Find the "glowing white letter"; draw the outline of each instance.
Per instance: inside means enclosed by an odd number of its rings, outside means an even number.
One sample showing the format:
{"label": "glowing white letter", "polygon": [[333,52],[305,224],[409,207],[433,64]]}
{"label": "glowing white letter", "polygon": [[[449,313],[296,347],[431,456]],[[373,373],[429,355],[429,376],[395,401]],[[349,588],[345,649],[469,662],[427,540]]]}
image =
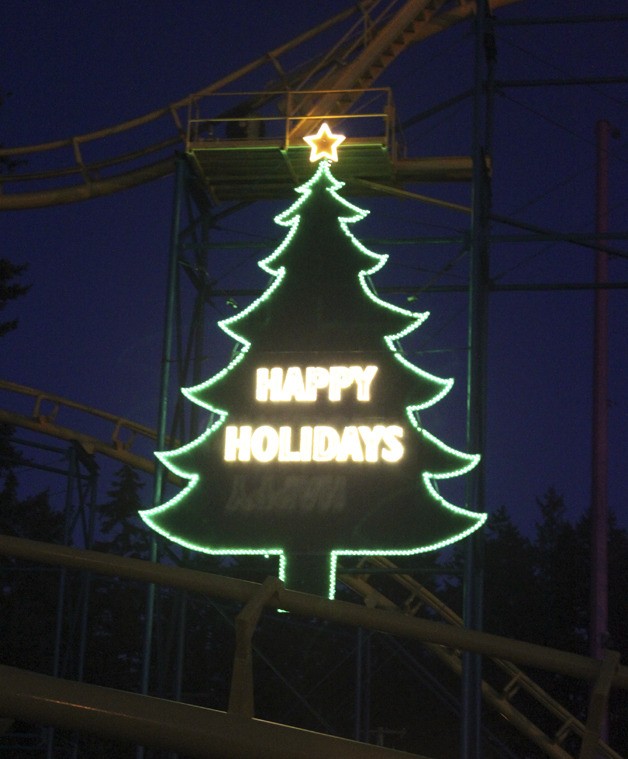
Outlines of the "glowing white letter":
{"label": "glowing white letter", "polygon": [[258,368],[256,374],[256,400],[263,402],[270,401],[278,401],[282,399],[283,369],[280,367],[273,367],[272,369],[264,368]]}
{"label": "glowing white letter", "polygon": [[350,387],[354,380],[353,373],[349,367],[341,366],[332,366],[329,370],[329,388],[328,395],[330,401],[340,401],[341,399],[342,390]]}
{"label": "glowing white letter", "polygon": [[325,462],[332,461],[336,458],[338,451],[340,439],[336,430],[328,426],[314,426],[313,451],[313,460],[319,462]]}
{"label": "glowing white letter", "polygon": [[289,401],[293,400],[300,401],[304,401],[305,389],[301,367],[290,367],[287,369],[283,387],[282,396],[282,401]]}
{"label": "glowing white letter", "polygon": [[403,436],[403,427],[396,425],[390,425],[384,429],[383,443],[385,447],[382,450],[381,455],[384,460],[391,463],[399,461],[402,457],[404,453],[404,448],[401,439]]}
{"label": "glowing white letter", "polygon": [[228,425],[225,430],[225,446],[224,461],[250,461],[251,449],[251,439],[252,427],[248,426],[242,426]]}
{"label": "glowing white letter", "polygon": [[355,462],[364,462],[364,457],[359,433],[357,426],[346,426],[341,436],[340,447],[335,461],[344,462],[350,459]]}
{"label": "glowing white letter", "polygon": [[304,462],[312,462],[313,433],[313,428],[310,426],[302,426],[300,432],[300,460]]}
{"label": "glowing white letter", "polygon": [[372,428],[365,425],[360,425],[358,429],[365,446],[365,461],[370,462],[377,462],[379,459],[379,448],[383,435],[384,429],[385,429],[383,425],[376,425]]}
{"label": "glowing white letter", "polygon": [[322,367],[306,367],[305,374],[305,392],[304,396],[306,401],[316,401],[318,390],[327,387],[329,383],[329,374],[328,370]]}
{"label": "glowing white letter", "polygon": [[271,461],[277,457],[279,446],[279,437],[277,431],[268,425],[257,427],[252,435],[250,443],[250,449],[253,456],[257,461],[264,463]]}
{"label": "glowing white letter", "polygon": [[278,460],[282,462],[299,461],[301,460],[300,451],[291,451],[292,439],[292,428],[288,426],[281,426],[279,429],[279,453]]}
{"label": "glowing white letter", "polygon": [[370,385],[378,370],[377,365],[369,365],[365,367],[355,366],[351,367],[357,386],[357,401],[370,401]]}

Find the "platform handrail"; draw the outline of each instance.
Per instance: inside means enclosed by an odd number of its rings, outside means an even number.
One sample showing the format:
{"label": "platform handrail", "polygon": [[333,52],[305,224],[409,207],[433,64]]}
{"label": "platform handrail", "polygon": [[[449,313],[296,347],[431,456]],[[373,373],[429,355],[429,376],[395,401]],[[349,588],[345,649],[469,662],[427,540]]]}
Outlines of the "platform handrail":
{"label": "platform handrail", "polygon": [[[76,402],[59,395],[6,380],[0,379],[0,393],[5,392],[10,394],[12,407],[16,398],[28,398],[33,405],[24,413],[0,408],[0,422],[25,428],[67,440],[78,440],[90,454],[95,451],[120,459],[126,460],[131,465],[148,472],[154,471],[154,461],[137,454],[131,450],[141,439],[152,445],[157,437],[156,430],[119,415]],[[93,424],[95,420],[103,422],[110,430],[109,442],[105,442],[92,434],[81,433],[59,423],[59,418],[68,413],[78,412]],[[175,447],[179,444],[175,441],[170,447]]]}
{"label": "platform handrail", "polygon": [[100,736],[163,750],[172,750],[197,759],[249,759],[253,756],[263,759],[293,759],[297,757],[325,757],[329,759],[430,759],[426,757],[258,719],[247,718],[241,715],[100,686],[71,681],[7,666],[0,665],[0,714],[11,715],[24,721],[48,724],[67,729],[96,733]]}
{"label": "platform handrail", "polygon": [[[566,759],[572,756],[562,747],[568,735],[573,734],[583,742],[587,734],[587,725],[582,722],[551,696],[515,664],[502,658],[490,657],[499,671],[508,676],[508,681],[504,686],[496,687],[484,679],[481,684],[482,694],[489,704],[508,719],[519,731],[544,751],[546,755],[558,759]],[[347,575],[344,579],[345,583],[363,597],[366,603],[376,607],[398,610],[409,615],[416,615],[420,609],[428,609],[446,624],[462,628],[464,623],[460,616],[410,574],[404,571],[383,555],[363,558],[359,566],[362,573]],[[553,735],[541,729],[527,717],[512,701],[519,691],[523,692],[560,722],[560,726]],[[402,602],[396,603],[369,583],[371,570],[383,570],[394,583],[407,591],[408,595]],[[447,649],[428,644],[429,649],[451,669],[459,675],[462,671],[461,650]],[[620,755],[604,742],[598,739],[595,745],[596,757],[608,759],[621,759]]]}
{"label": "platform handrail", "polygon": [[[491,657],[499,657],[509,661],[593,682],[599,675],[601,662],[586,656],[483,632],[453,626],[379,609],[373,609],[343,600],[333,600],[292,590],[283,587],[265,601],[265,608],[280,609],[297,614],[352,626],[360,626],[404,638],[458,648]],[[92,571],[96,573],[155,583],[160,585],[203,593],[213,597],[246,603],[259,593],[260,584],[190,569],[170,566],[142,560],[7,536],[0,535],[0,554],[80,570]],[[628,690],[628,666],[620,665],[610,682],[612,687]]]}
{"label": "platform handrail", "polygon": [[[167,105],[135,118],[90,132],[36,144],[0,148],[0,156],[12,169],[0,174],[0,210],[17,210],[77,202],[111,194],[155,180],[173,173],[175,148],[185,143],[184,119],[187,109],[198,99],[232,86],[270,64],[277,80],[288,89],[298,90],[307,83],[324,82],[329,86],[334,80],[333,70],[343,70],[347,55],[353,59],[364,46],[368,47],[377,26],[387,23],[388,14],[370,15],[380,0],[363,0],[284,44],[201,89]],[[304,70],[291,74],[282,68],[279,58],[351,18],[357,19],[347,37],[344,33],[336,45],[328,51],[328,56]],[[421,14],[421,29],[413,37],[413,41],[423,40],[467,19],[474,13],[475,3],[461,2],[440,13]],[[369,86],[386,65],[380,61],[369,77],[369,85],[357,80],[354,85]],[[518,0],[491,0],[492,8],[509,4]],[[342,51],[342,64],[333,53],[337,50]],[[96,153],[92,160],[87,160],[85,151]],[[158,138],[153,135],[157,129],[163,130]],[[67,177],[74,178],[74,183],[68,184]],[[30,162],[38,162],[34,170]]]}
{"label": "platform handrail", "polygon": [[[464,650],[566,675],[596,684],[604,697],[612,687],[628,690],[628,666],[618,665],[616,653],[612,672],[604,662],[581,655],[406,615],[397,611],[372,608],[341,600],[333,600],[287,589],[277,579],[269,588],[254,582],[212,574],[196,570],[65,546],[0,535],[0,555],[77,570],[151,583],[241,603],[254,611],[247,615],[248,625],[239,647],[250,645],[253,629],[249,626],[263,609],[275,609],[346,625],[357,626],[432,645]],[[50,720],[53,724],[89,729],[78,712],[63,720],[46,711],[28,711],[39,703],[26,686],[12,690],[6,686],[0,689],[0,715],[24,719]],[[236,653],[242,659],[234,704],[241,706],[230,715],[230,719],[252,720],[248,707],[253,684],[245,682],[247,677],[252,677],[252,668],[247,667],[248,653],[239,649]],[[598,744],[589,733],[596,732],[597,723],[592,718],[587,726],[589,746]],[[91,698],[89,689],[98,687],[80,684],[82,697]],[[47,699],[52,711],[60,706],[51,694]],[[13,675],[18,678],[33,675],[16,670]],[[579,759],[589,759],[594,755],[585,751]],[[197,753],[197,757],[213,757],[217,754]],[[225,753],[224,756],[247,756],[239,753]],[[133,733],[141,743],[144,734]],[[124,722],[126,717],[118,711],[118,718]]]}
{"label": "platform handrail", "polygon": [[[217,92],[195,99],[190,105],[186,138],[186,150],[227,146],[231,144],[256,146],[275,145],[281,149],[295,147],[308,148],[301,137],[294,137],[296,127],[300,125],[313,133],[325,120],[333,130],[337,127],[348,138],[344,145],[350,145],[352,136],[359,142],[364,139],[357,134],[352,134],[351,125],[368,133],[370,138],[377,138],[395,158],[397,138],[395,119],[395,107],[391,88],[385,87],[367,89],[298,90]],[[325,112],[311,113],[311,100],[333,97],[340,106]],[[361,109],[348,111],[342,104],[346,101],[352,103],[359,98],[364,103]],[[241,127],[241,134],[233,134],[236,127]],[[225,130],[225,135],[219,135],[219,129]],[[365,120],[369,127],[360,126]]]}

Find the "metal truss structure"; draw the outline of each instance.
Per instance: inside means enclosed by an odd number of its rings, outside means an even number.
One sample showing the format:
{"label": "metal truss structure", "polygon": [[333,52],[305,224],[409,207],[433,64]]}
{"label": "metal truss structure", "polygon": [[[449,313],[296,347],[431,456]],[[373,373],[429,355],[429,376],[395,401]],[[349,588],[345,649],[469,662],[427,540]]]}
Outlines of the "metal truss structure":
{"label": "metal truss structure", "polygon": [[[0,389],[33,406],[23,411],[0,410],[0,421],[69,442],[68,483],[78,488],[78,503],[68,498],[67,535],[80,526],[84,547],[91,548],[94,477],[93,454],[108,456],[155,476],[155,503],[160,503],[167,484],[164,470],[147,459],[145,446],[162,451],[197,435],[201,420],[179,403],[178,388],[199,382],[206,349],[205,312],[215,298],[250,298],[252,291],[215,288],[211,257],[219,245],[211,238],[220,222],[256,201],[283,198],[306,174],[306,159],[301,136],[323,120],[348,127],[353,137],[339,174],[350,194],[388,196],[433,203],[466,215],[469,220],[465,243],[471,265],[464,289],[468,294],[468,447],[482,454],[485,445],[488,297],[496,288],[489,273],[490,222],[510,224],[540,239],[551,239],[553,232],[494,215],[491,206],[491,132],[492,126],[494,10],[517,0],[406,0],[402,3],[367,0],[190,96],[144,116],[104,130],[40,145],[0,150],[0,158],[13,163],[27,158],[27,169],[1,175],[0,210],[15,211],[97,198],[173,174],[174,190],[159,413],[156,430],[43,393],[2,381]],[[271,582],[260,587],[160,565],[156,540],[148,563],[104,557],[67,548],[38,546],[0,536],[0,552],[48,563],[146,580],[148,611],[153,610],[157,583],[214,593],[245,604],[235,623],[237,648],[228,714],[197,712],[193,706],[159,703],[149,698],[153,616],[147,613],[142,695],[120,694],[57,679],[71,677],[81,681],[81,631],[90,593],[88,574],[72,611],[74,638],[64,643],[77,657],[63,666],[61,632],[57,629],[54,680],[2,667],[1,714],[88,730],[77,704],[90,705],[99,729],[117,737],[188,752],[193,756],[250,756],[251,745],[259,747],[259,756],[293,756],[295,751],[328,756],[399,756],[403,754],[317,735],[298,735],[289,728],[254,721],[250,637],[265,606],[278,608],[421,639],[462,676],[461,759],[480,759],[481,701],[486,698],[551,758],[567,759],[561,743],[570,732],[581,738],[580,759],[619,756],[598,738],[609,688],[628,688],[628,674],[612,653],[600,662],[482,634],[481,537],[468,540],[464,626],[409,576],[395,575],[409,595],[402,609],[369,585],[369,569],[382,559],[373,558],[360,575],[343,579],[365,599],[367,607],[300,597]],[[409,47],[462,22],[472,25],[475,47],[473,89],[464,96],[472,100],[471,154],[430,158],[409,156],[400,133],[391,89],[377,86],[377,80]],[[588,724],[581,724],[540,692],[517,665],[544,667],[595,682]],[[559,722],[555,736],[542,735],[511,702],[521,688],[534,693]],[[471,205],[435,200],[407,189],[418,182],[463,183],[471,187]],[[283,60],[337,29],[336,41],[307,66],[289,68]],[[480,470],[471,476],[466,502],[483,511],[485,484]],[[487,683],[482,674],[482,656],[496,658],[506,677],[498,685]],[[417,619],[414,612],[425,603],[445,614],[447,626]],[[605,254],[617,251],[589,235],[564,238]],[[262,90],[247,86],[269,68],[274,81]],[[62,421],[65,412],[91,418],[84,428]],[[152,735],[149,713],[163,716],[163,730]],[[125,712],[115,725],[104,727],[111,709]],[[60,570],[60,615],[65,613],[64,571]],[[200,718],[205,723],[203,730],[180,730]]]}

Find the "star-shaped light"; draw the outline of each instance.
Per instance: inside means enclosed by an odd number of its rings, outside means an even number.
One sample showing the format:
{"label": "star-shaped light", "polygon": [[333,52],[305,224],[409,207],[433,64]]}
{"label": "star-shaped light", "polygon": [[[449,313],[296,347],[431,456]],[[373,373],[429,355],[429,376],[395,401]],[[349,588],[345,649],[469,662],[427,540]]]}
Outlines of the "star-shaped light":
{"label": "star-shaped light", "polygon": [[338,154],[337,150],[339,146],[345,139],[344,135],[332,133],[326,122],[321,125],[316,135],[307,136],[303,138],[311,147],[310,160],[312,162],[325,158],[335,162],[338,161]]}

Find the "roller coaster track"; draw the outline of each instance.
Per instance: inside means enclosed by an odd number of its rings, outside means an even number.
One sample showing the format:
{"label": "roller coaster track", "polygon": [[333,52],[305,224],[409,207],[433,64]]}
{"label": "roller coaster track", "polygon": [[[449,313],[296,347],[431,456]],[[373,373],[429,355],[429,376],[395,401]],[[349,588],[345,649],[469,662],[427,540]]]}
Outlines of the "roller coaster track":
{"label": "roller coaster track", "polygon": [[[154,444],[157,434],[151,429],[113,414],[88,407],[49,393],[0,380],[0,422],[80,444],[90,453],[102,454],[148,473],[154,472],[154,463],[131,449],[133,445]],[[588,728],[516,666],[503,657],[489,656],[490,668],[485,666],[485,679],[482,683],[482,694],[487,704],[501,715],[519,732],[553,759],[573,759],[564,746],[570,735],[583,742],[587,736]],[[455,628],[463,628],[461,618],[414,578],[404,573],[386,557],[366,557],[362,562],[359,573],[342,575],[341,580],[361,597],[368,608],[387,610],[408,616],[438,621]],[[462,670],[461,650],[432,643],[424,643],[428,650],[458,676]],[[547,720],[557,726],[552,735],[544,731],[525,712],[530,710],[531,703],[536,717],[541,709]],[[602,741],[597,741],[597,756],[606,759],[623,759],[620,755]],[[101,428],[109,431],[105,439],[71,429],[69,423],[78,424],[83,429]],[[28,406],[30,411],[19,412],[3,410],[8,397],[11,406]],[[382,577],[387,585],[382,593]]]}
{"label": "roller coaster track", "polygon": [[[463,0],[365,0],[204,88],[164,107],[141,116],[97,131],[40,144],[0,149],[0,161],[12,169],[0,175],[0,210],[16,210],[70,203],[111,194],[159,179],[173,173],[176,153],[187,148],[187,124],[202,100],[208,96],[226,92],[237,84],[240,90],[248,88],[240,83],[270,65],[275,80],[268,90],[354,90],[355,94],[342,100],[332,94],[307,100],[307,113],[320,115],[345,112],[354,106],[364,88],[368,88],[410,45],[424,40],[470,17],[475,9],[475,1]],[[311,63],[291,71],[284,69],[281,59],[288,53],[293,53],[331,30],[338,31],[339,40]],[[509,4],[518,0],[491,0],[491,9]]]}
{"label": "roller coaster track", "polygon": [[[582,741],[587,733],[587,727],[513,663],[498,657],[489,657],[490,667],[484,666],[484,679],[481,685],[483,698],[488,705],[504,717],[511,725],[553,759],[571,759],[572,755],[564,747],[566,740],[573,735]],[[367,557],[360,563],[364,574],[342,576],[343,582],[356,591],[364,600],[367,606],[401,612],[415,617],[421,612],[423,617],[434,619],[459,628],[463,627],[463,620],[436,596],[410,575],[405,574],[386,557]],[[462,674],[462,658],[460,650],[429,644],[425,646],[456,675]],[[549,734],[538,727],[526,713],[532,708],[542,708],[545,719],[555,727],[553,734]],[[600,741],[597,748],[597,757],[608,759],[623,759],[620,755],[606,744]],[[382,593],[375,585],[381,586],[382,577],[388,581],[387,593]],[[398,602],[391,601],[389,595],[399,596],[399,590],[403,595]]]}
{"label": "roller coaster track", "polygon": [[[133,446],[147,445],[153,450],[157,436],[154,430],[116,415],[89,407],[49,393],[0,379],[0,397],[4,398],[0,412],[0,423],[36,432],[69,442],[76,441],[90,454],[98,453],[119,461],[139,470],[150,474],[154,473],[155,465],[153,461],[133,450]],[[101,431],[99,438],[92,433],[78,432],[76,428]],[[7,410],[6,406],[23,410]]]}

